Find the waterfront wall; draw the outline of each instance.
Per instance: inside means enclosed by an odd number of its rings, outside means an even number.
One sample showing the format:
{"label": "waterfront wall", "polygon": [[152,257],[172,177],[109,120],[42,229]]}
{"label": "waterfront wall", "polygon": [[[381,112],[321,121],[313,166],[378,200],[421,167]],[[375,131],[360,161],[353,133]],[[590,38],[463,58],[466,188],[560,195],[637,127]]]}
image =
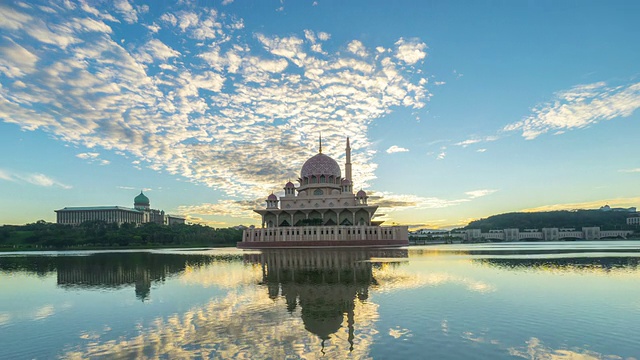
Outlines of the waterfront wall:
{"label": "waterfront wall", "polygon": [[404,241],[408,240],[408,226],[392,226],[388,227],[376,226],[306,226],[304,227],[283,227],[261,228],[253,228],[245,229],[243,235],[243,242],[311,242],[350,242],[394,240]]}

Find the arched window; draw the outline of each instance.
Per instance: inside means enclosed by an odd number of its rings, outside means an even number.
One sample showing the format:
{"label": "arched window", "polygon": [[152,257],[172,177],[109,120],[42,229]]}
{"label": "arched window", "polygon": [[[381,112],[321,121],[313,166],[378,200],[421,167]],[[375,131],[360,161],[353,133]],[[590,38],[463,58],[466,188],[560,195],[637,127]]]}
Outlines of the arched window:
{"label": "arched window", "polygon": [[321,175],[320,178],[320,183],[325,183],[326,181],[326,179],[324,175]]}
{"label": "arched window", "polygon": [[323,191],[321,189],[317,189],[314,191],[314,195],[318,196],[323,195]]}
{"label": "arched window", "polygon": [[312,176],[311,181],[312,179],[311,183],[317,183],[317,178],[314,176]]}

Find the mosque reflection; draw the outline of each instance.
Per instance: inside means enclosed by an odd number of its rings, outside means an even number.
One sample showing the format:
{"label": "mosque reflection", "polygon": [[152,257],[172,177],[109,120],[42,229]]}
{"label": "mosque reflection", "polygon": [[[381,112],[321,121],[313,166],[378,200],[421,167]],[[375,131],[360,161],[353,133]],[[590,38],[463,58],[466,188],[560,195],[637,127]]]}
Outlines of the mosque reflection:
{"label": "mosque reflection", "polygon": [[389,264],[386,259],[393,258],[392,266],[400,264],[396,259],[408,259],[407,249],[381,249],[377,250],[365,249],[340,250],[324,249],[282,249],[278,250],[266,250],[259,254],[245,255],[245,260],[255,264],[261,264],[262,280],[260,284],[265,287],[271,300],[275,300],[281,297],[285,299],[288,312],[293,313],[298,307],[306,330],[316,335],[322,340],[322,344],[342,328],[345,321],[348,332],[348,341],[352,352],[354,346],[355,320],[354,311],[357,301],[364,302],[369,298],[369,286],[376,286],[378,282],[374,276],[374,268],[381,266],[382,262]]}
{"label": "mosque reflection", "polygon": [[[134,287],[136,298],[142,301],[149,300],[152,284],[160,284],[170,277],[184,272],[187,266],[204,266],[220,258],[216,257],[201,255],[162,254],[146,252],[125,252],[121,253],[97,253],[85,256],[27,256],[3,257],[0,261],[0,271],[19,271],[38,274],[43,277],[55,271],[57,278],[57,286],[67,289],[101,290]],[[240,260],[240,255],[234,259],[226,255],[226,260]]]}

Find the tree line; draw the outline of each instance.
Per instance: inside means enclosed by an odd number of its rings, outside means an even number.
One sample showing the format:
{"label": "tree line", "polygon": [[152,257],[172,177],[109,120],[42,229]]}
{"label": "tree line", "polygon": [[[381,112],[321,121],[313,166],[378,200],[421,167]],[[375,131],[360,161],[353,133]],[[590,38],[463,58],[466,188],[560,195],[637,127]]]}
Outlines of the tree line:
{"label": "tree line", "polygon": [[521,230],[527,229],[558,228],[574,228],[579,231],[582,227],[599,227],[603,230],[638,230],[636,225],[626,225],[626,219],[632,214],[628,212],[618,211],[582,210],[576,210],[572,211],[523,212],[508,213],[491,216],[487,218],[473,221],[468,224],[464,229],[480,229],[484,232],[494,229],[517,228]]}
{"label": "tree line", "polygon": [[0,226],[0,249],[10,249],[41,248],[60,249],[130,247],[137,247],[204,246],[232,246],[242,240],[242,230],[233,228],[214,228],[197,224],[178,224],[169,226],[149,223],[139,225],[128,223],[121,224],[98,221],[87,221],[78,226],[51,223],[41,220],[34,223],[23,225],[8,225]]}

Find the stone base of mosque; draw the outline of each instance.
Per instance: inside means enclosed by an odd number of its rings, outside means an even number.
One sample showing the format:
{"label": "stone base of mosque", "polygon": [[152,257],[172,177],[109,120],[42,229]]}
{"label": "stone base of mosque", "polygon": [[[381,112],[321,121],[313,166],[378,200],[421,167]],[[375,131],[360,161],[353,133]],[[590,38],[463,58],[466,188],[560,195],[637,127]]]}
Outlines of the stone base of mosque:
{"label": "stone base of mosque", "polygon": [[281,248],[342,248],[346,247],[355,248],[383,248],[409,246],[409,240],[364,240],[362,241],[288,241],[266,242],[238,242],[237,247],[241,249],[258,249]]}
{"label": "stone base of mosque", "polygon": [[243,241],[237,244],[237,248],[248,249],[277,248],[351,247],[396,247],[409,245],[408,238],[408,228],[404,226],[392,226],[388,227],[372,226],[312,226],[308,227],[291,227],[251,228],[244,230]]}

